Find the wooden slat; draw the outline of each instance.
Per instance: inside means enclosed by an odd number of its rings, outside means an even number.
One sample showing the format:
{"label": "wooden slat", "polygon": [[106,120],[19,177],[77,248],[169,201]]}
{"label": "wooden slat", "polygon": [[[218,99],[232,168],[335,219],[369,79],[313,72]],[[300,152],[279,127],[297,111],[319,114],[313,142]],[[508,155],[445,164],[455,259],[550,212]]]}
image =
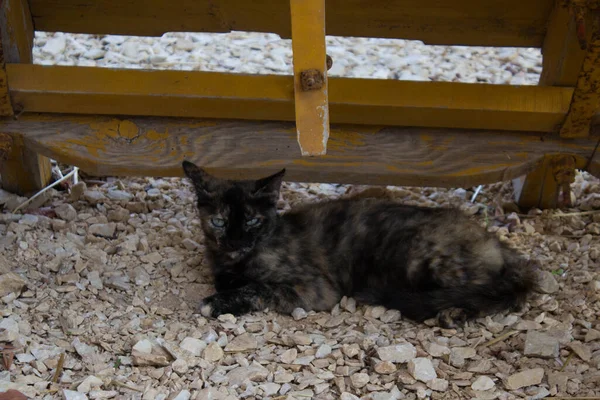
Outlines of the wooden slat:
{"label": "wooden slat", "polygon": [[[407,0],[399,1],[377,0],[327,0],[327,35],[416,39],[432,44],[541,47],[549,14],[554,0]],[[290,10],[288,1],[251,0],[180,0],[169,2],[160,0],[29,0],[37,30],[103,34],[115,34],[149,36],[159,36],[166,32],[180,31],[199,32],[226,32],[231,30],[246,31],[273,32],[287,38],[291,36],[289,20]]]}
{"label": "wooden slat", "polygon": [[[336,182],[362,184],[382,184],[428,186],[465,187],[511,179],[528,173],[537,166],[545,153],[569,153],[575,156],[578,168],[584,167],[596,143],[592,138],[561,140],[557,134],[515,133],[492,131],[475,131],[357,126],[332,126],[327,155],[320,157],[302,157],[297,150],[295,129],[292,122],[257,122],[226,120],[202,120],[150,118],[99,117],[68,115],[53,116],[24,113],[18,121],[6,120],[0,130],[7,132],[21,132],[27,145],[62,162],[77,166],[94,175],[181,176],[181,160],[188,159],[225,178],[255,178],[285,167],[289,171],[285,178],[291,181]],[[597,160],[589,166],[598,171]]]}
{"label": "wooden slat", "polygon": [[32,54],[34,33],[31,14],[28,5],[27,0],[3,0],[0,4],[0,31],[2,39],[5,61],[7,63],[22,63],[27,64],[32,63],[33,58]]}
{"label": "wooden slat", "polygon": [[30,194],[39,190],[47,185],[51,176],[51,165],[49,159],[41,155],[31,148],[29,144],[25,144],[22,139],[18,134],[13,136],[13,140],[11,148],[8,154],[7,160],[0,161],[0,172],[2,179],[2,188],[12,193],[25,194]]}
{"label": "wooden slat", "polygon": [[546,154],[540,161],[537,167],[527,175],[513,180],[513,185],[515,193],[515,199],[518,205],[524,209],[529,209],[534,207],[542,209],[550,209],[558,207],[558,197],[560,188],[554,176],[551,164],[552,157]]}
{"label": "wooden slat", "polygon": [[[164,116],[229,118],[294,121],[293,77],[289,76],[256,76],[203,72],[116,70],[102,68],[25,65],[7,65],[9,84],[14,102],[28,112],[40,112]],[[563,120],[569,106],[573,88],[475,84],[446,82],[422,82],[345,78],[329,78],[330,119],[332,123],[340,123],[483,129],[522,130],[548,132],[555,130]]]}
{"label": "wooden slat", "polygon": [[[576,28],[576,23],[567,6],[565,0],[555,0],[555,4],[548,21],[547,30],[542,49],[543,61],[543,66],[539,82],[540,85],[554,86],[566,86],[575,87],[586,52],[580,46],[577,35]],[[587,26],[591,26],[591,18],[587,18]]]}
{"label": "wooden slat", "polygon": [[[2,180],[2,187],[6,190],[20,194],[24,194],[41,189],[48,183],[51,177],[51,167],[50,160],[37,154],[24,146],[22,141],[18,138],[12,140],[10,151],[4,155],[6,159],[0,160],[0,172]],[[0,52],[7,63],[28,63],[32,61],[33,33],[33,26],[27,0],[2,0],[0,4]],[[0,115],[7,116],[13,114],[13,107],[17,113],[21,110],[13,101],[9,105],[5,99],[4,108]],[[6,88],[6,79],[2,84],[2,77],[0,72],[0,92]],[[6,109],[11,106],[10,112]]]}
{"label": "wooden slat", "polygon": [[329,114],[326,55],[325,27],[325,0],[290,0],[291,14],[295,104],[295,118],[298,141],[302,154],[306,156],[316,156],[326,154],[327,143],[329,135]]}
{"label": "wooden slat", "polygon": [[592,119],[596,113],[600,112],[600,9],[589,13],[593,13],[592,24],[591,28],[592,34],[590,39],[587,44],[587,52],[580,72],[567,116],[561,128],[560,133],[561,137],[584,137],[589,135]]}
{"label": "wooden slat", "polygon": [[8,83],[4,63],[30,63],[32,60],[33,29],[31,21],[31,16],[25,0],[5,0],[0,3],[0,116],[11,116],[14,114],[11,100],[8,91]]}

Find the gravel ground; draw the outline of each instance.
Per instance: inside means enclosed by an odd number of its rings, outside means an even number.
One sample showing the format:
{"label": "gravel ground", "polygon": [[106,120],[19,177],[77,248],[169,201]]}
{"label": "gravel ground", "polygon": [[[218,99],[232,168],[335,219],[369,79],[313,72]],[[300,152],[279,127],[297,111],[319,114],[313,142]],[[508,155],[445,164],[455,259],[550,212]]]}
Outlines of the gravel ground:
{"label": "gravel ground", "polygon": [[[600,271],[600,182],[587,174],[578,174],[573,189],[576,201],[572,210],[521,213],[510,199],[511,183],[487,184],[471,204],[472,189],[384,188],[321,184],[284,184],[281,211],[303,202],[347,196],[389,197],[408,204],[459,206],[499,236],[543,263],[542,290],[522,313],[496,315],[469,323],[463,330],[443,330],[431,324],[417,324],[403,320],[395,310],[357,306],[353,299],[345,299],[328,314],[296,310],[292,316],[266,312],[235,318],[229,314],[210,321],[194,313],[199,299],[213,292],[210,275],[203,256],[203,241],[192,200],[191,185],[180,179],[117,179],[89,180],[72,188],[71,193],[51,190],[23,214],[10,213],[23,199],[0,191],[0,268],[0,348],[4,348],[4,367],[0,366],[0,390],[16,389],[35,399],[86,399],[346,399],[503,399],[584,396],[600,396]],[[179,68],[260,73],[290,73],[290,44],[272,35],[232,33],[227,35],[171,34],[158,39],[37,34],[35,53],[37,63],[156,68]],[[535,84],[540,71],[539,50],[493,49],[429,46],[407,41],[329,38],[328,43],[336,75],[367,77],[523,84]]]}

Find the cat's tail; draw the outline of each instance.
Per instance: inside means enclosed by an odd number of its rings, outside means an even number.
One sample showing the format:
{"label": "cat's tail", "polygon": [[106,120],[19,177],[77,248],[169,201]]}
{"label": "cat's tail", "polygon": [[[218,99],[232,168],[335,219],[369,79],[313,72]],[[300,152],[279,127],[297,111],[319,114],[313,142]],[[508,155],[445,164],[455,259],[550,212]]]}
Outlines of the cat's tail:
{"label": "cat's tail", "polygon": [[469,284],[462,286],[439,288],[423,291],[397,290],[364,292],[358,295],[356,299],[372,304],[379,304],[391,309],[398,309],[404,317],[420,322],[427,319],[436,317],[441,311],[453,308],[462,309],[469,318],[484,314],[488,314],[507,310],[516,311],[522,307],[530,294],[536,287],[536,263],[523,260],[508,253],[505,259],[505,264],[501,271],[490,278],[486,283],[474,284]]}

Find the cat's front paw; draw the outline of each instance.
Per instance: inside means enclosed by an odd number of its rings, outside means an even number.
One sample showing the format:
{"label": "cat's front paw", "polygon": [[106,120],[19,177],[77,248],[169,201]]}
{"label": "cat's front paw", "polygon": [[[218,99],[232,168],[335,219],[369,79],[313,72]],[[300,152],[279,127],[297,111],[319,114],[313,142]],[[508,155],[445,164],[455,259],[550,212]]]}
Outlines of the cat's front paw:
{"label": "cat's front paw", "polygon": [[448,308],[438,313],[437,319],[440,326],[445,329],[451,329],[462,328],[465,324],[469,317],[468,313],[464,309],[458,308]]}
{"label": "cat's front paw", "polygon": [[217,293],[211,296],[205,298],[200,302],[199,309],[200,314],[205,317],[214,318],[224,314],[240,315],[247,311],[240,306],[239,301],[234,294],[227,292],[223,293]]}
{"label": "cat's front paw", "polygon": [[203,316],[208,318],[213,317],[212,311],[213,309],[212,305],[204,300],[202,300],[198,308],[199,313]]}
{"label": "cat's front paw", "polygon": [[210,318],[215,318],[222,314],[219,310],[218,303],[219,303],[216,297],[218,295],[214,295],[204,298],[200,303],[198,309],[200,314],[205,317]]}

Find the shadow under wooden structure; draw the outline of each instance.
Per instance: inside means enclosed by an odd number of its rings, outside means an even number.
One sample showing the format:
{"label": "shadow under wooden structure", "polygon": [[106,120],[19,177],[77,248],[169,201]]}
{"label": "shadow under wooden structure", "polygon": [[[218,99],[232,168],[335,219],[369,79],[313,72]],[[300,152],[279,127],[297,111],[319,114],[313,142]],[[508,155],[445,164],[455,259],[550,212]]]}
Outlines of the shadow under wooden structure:
{"label": "shadow under wooden structure", "polygon": [[[229,178],[255,178],[286,166],[289,180],[367,184],[464,187],[514,178],[519,205],[556,208],[560,188],[568,188],[576,168],[600,176],[599,131],[594,124],[600,103],[600,8],[595,0],[457,0],[450,2],[435,0],[374,1],[354,0],[300,0],[280,1],[246,0],[181,0],[170,2],[154,0],[5,0],[1,2],[0,149],[2,184],[8,190],[23,193],[45,186],[51,175],[47,156],[97,175],[182,176],[181,161],[188,158],[216,175]],[[173,71],[118,70],[101,68],[32,65],[31,54],[34,30],[81,33],[155,36],[174,31],[201,32],[227,32],[233,30],[271,32],[293,39],[294,76],[285,76]],[[430,44],[539,47],[543,52],[543,72],[538,86],[522,86],[336,78],[327,78],[327,70],[333,60],[326,55],[325,32],[330,35],[414,39]]]}

